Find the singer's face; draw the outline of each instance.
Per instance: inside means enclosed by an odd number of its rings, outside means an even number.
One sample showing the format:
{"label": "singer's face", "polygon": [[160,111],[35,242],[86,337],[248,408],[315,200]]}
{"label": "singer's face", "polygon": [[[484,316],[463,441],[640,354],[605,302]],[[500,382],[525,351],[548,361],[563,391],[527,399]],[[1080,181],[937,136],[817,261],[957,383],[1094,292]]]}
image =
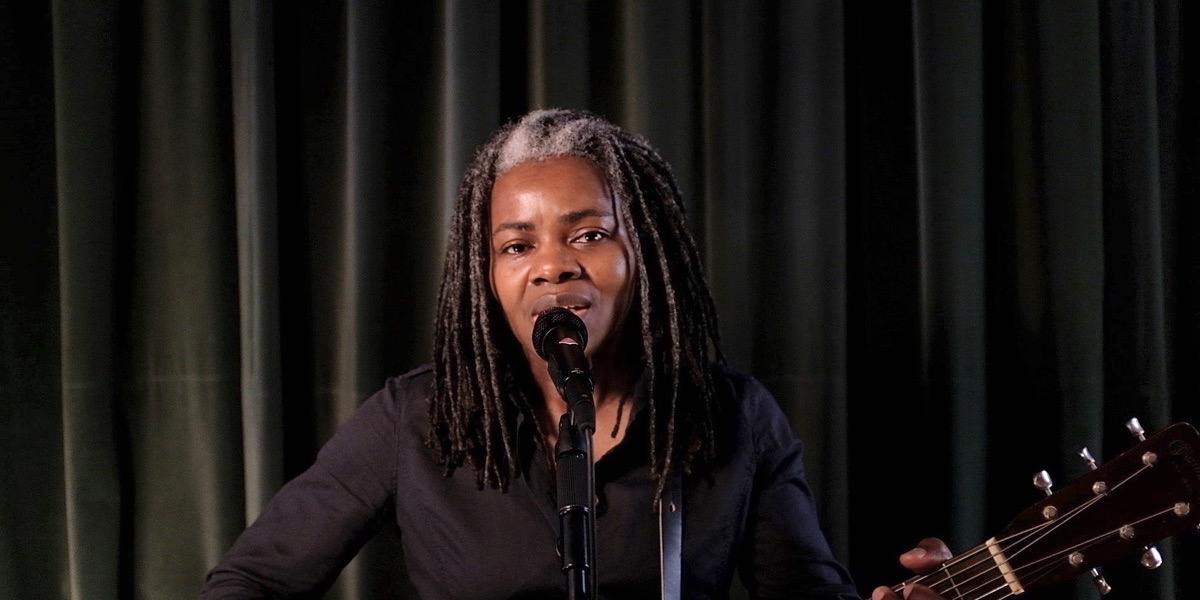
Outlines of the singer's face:
{"label": "singer's face", "polygon": [[531,364],[542,362],[533,348],[531,336],[536,317],[550,308],[566,307],[582,318],[588,330],[587,356],[596,356],[617,338],[630,304],[633,250],[617,216],[615,202],[597,165],[579,157],[557,157],[518,164],[497,178],[492,193],[490,211],[491,249],[491,284],[513,332],[522,345]]}

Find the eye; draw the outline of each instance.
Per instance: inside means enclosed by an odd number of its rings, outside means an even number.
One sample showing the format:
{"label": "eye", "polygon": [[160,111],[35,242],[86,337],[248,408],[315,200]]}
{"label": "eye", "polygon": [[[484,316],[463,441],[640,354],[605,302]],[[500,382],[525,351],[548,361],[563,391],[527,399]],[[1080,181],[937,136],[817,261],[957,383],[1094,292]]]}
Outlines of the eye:
{"label": "eye", "polygon": [[601,241],[609,238],[610,236],[607,232],[600,230],[589,230],[582,233],[575,238],[573,241],[585,243],[592,243]]}
{"label": "eye", "polygon": [[527,244],[520,242],[513,242],[500,247],[500,254],[518,255],[523,253],[530,248]]}

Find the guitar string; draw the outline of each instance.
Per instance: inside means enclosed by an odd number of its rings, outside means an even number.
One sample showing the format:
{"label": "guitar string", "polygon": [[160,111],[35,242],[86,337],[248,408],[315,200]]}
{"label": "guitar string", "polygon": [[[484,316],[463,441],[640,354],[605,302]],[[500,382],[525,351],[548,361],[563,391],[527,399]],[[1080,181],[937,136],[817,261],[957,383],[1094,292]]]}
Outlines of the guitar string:
{"label": "guitar string", "polygon": [[[945,563],[936,571],[915,577],[894,587],[893,591],[899,592],[904,586],[914,583],[918,583],[931,588],[942,583],[945,579],[940,579],[936,581],[929,581],[945,572],[948,568],[957,566],[982,555],[984,559],[973,563],[968,566],[974,566],[986,562],[992,558],[985,543],[974,548],[967,552],[953,558]],[[1043,529],[1051,527],[1054,523],[1046,522],[1035,526],[1023,531],[1018,532],[997,540],[997,545],[1015,540],[1014,545],[1021,543],[1019,538],[1032,536]]]}
{"label": "guitar string", "polygon": [[[1012,535],[1002,540],[997,540],[997,547],[1002,542],[1012,542],[1007,548],[1005,563],[1011,565],[1011,561],[1022,554],[1025,550],[1033,546],[1055,530],[1063,525],[1098,501],[1101,496],[1097,496],[1070,511],[1060,519],[1044,523],[1024,531]],[[1004,579],[1003,574],[986,581],[975,589],[988,585],[995,581]],[[988,547],[984,545],[972,554],[979,555]],[[978,574],[970,579],[974,579],[989,574],[990,570]],[[975,566],[986,562],[986,558],[971,565]],[[941,582],[935,582],[928,585],[933,589]],[[1020,569],[1011,569],[1014,577]],[[992,558],[989,550],[988,558]]]}
{"label": "guitar string", "polygon": [[[1052,561],[1074,551],[1096,545],[1107,536],[1119,535],[1120,529],[1118,528],[1079,543],[1072,547],[1058,552],[1057,554],[1044,557],[1035,562],[1017,569],[1021,573],[1023,584],[1033,584],[1057,568]],[[1000,588],[994,588],[978,596],[978,600],[985,600],[993,593],[1002,589],[1010,589],[1009,593],[997,598],[1006,598],[1014,594],[1006,583]],[[1143,518],[1132,524],[1137,525],[1149,520],[1174,511],[1173,507]]]}
{"label": "guitar string", "polygon": [[[1014,574],[1021,574],[1020,580],[1027,585],[1035,583],[1057,568],[1053,562],[1075,551],[1096,545],[1105,538],[1111,536],[1120,536],[1120,527],[1081,542],[1073,546],[1013,570]],[[988,573],[990,570],[958,582],[958,586],[941,590],[940,582],[929,585],[930,588],[942,595],[952,590],[960,598],[964,597],[959,589],[963,583],[968,582]],[[1130,524],[1135,526],[1175,511],[1173,507],[1142,518]],[[975,594],[981,589],[1005,578],[1001,576],[995,576],[972,589],[967,590],[967,594]],[[1003,588],[1009,589],[1007,582],[1003,582],[1000,588],[995,588],[984,593],[980,596],[969,596],[973,598],[986,598],[999,589]],[[987,560],[983,560],[969,566],[985,564]],[[1029,544],[1019,549],[1018,553],[1028,549]],[[1021,540],[1018,544],[1025,541]]]}
{"label": "guitar string", "polygon": [[[1111,536],[1119,536],[1122,528],[1118,528],[1079,543],[1068,549],[1059,552],[1059,556],[1068,555],[1073,552],[1089,548],[1098,544],[1105,538]],[[1131,526],[1137,526],[1148,521],[1174,512],[1174,507],[1172,507],[1147,516],[1128,524]],[[1030,578],[1028,582],[1033,583],[1053,570],[1054,566],[1052,564],[1040,569],[1041,574]],[[1045,557],[1038,562],[1044,562],[1050,560],[1050,557]]]}
{"label": "guitar string", "polygon": [[[1049,529],[1041,536],[1043,537],[1089,507],[1100,499],[1106,496],[1134,478],[1148,467],[1143,466],[1124,480],[1120,481],[1108,492],[1099,495],[1070,511],[1061,519],[1047,522],[997,541],[997,545],[1022,536],[1028,536],[1036,533],[1042,529]],[[961,562],[970,559],[988,550],[986,544],[977,547],[970,552],[945,563],[943,567],[956,565]],[[928,584],[923,580],[935,576],[939,571],[916,578],[915,582],[931,586],[937,583]],[[1035,540],[1028,545],[1031,545],[1039,540]],[[1014,545],[1024,540],[1019,540]]]}
{"label": "guitar string", "polygon": [[[1014,558],[1091,506],[1138,475],[1149,467],[1143,466],[1125,479],[1119,482],[1109,491],[1098,495],[1067,513],[1062,519],[1047,522],[997,541],[997,546],[1001,543],[1016,539],[1009,548],[1017,548],[1008,559]],[[898,592],[905,586],[913,582],[920,583],[934,589],[949,581],[955,593],[960,595],[957,588],[962,585],[986,574],[986,572],[975,575],[963,581],[953,582],[950,578],[947,567],[952,567],[977,557],[985,552],[989,552],[986,543],[963,555],[949,561],[937,571],[912,579],[892,589]],[[989,580],[969,591],[970,594],[999,579],[1004,579],[1002,574],[1000,577]],[[947,574],[945,578],[937,581],[928,581],[940,574]],[[1026,541],[1044,529],[1045,529],[1037,539]],[[969,565],[974,567],[987,561],[982,560]],[[1044,576],[1044,569],[1042,574],[1035,574],[1035,580]],[[1106,534],[1095,539],[1102,539]],[[1021,569],[1014,569],[1014,574]],[[1007,582],[1003,587],[1008,588]],[[952,591],[946,588],[945,592]],[[1087,543],[1076,546],[1081,547]]]}
{"label": "guitar string", "polygon": [[[1047,536],[1066,525],[1076,517],[1082,514],[1094,505],[1105,499],[1148,469],[1149,465],[1143,464],[1143,466],[1136,470],[1124,479],[1119,481],[1110,489],[1096,495],[1079,506],[1067,512],[1062,518],[1050,521],[1053,525],[1031,541],[1022,540],[1024,547],[1019,548],[1006,555],[1006,562],[1010,562],[1019,556]],[[1095,540],[1102,539],[1110,534],[1103,534],[1092,539]],[[1146,517],[1136,522],[1140,523],[1151,517]],[[1048,559],[1043,557],[1042,562]],[[1076,548],[1083,546],[1077,545]]]}
{"label": "guitar string", "polygon": [[[925,580],[940,574],[946,574],[945,578],[923,584],[944,596],[948,589],[942,589],[945,582],[950,579],[947,567],[959,565],[972,558],[982,558],[961,568],[964,570],[982,565],[989,565],[986,570],[958,582],[959,586],[974,582],[981,577],[991,575],[996,567],[993,557],[985,544],[970,552],[959,560],[949,561],[938,570],[925,576]],[[986,592],[981,598],[985,598],[989,595],[1001,590],[1010,589],[1009,585],[1003,574],[987,579],[967,590],[967,594],[976,594],[982,589],[990,585],[994,585],[999,582],[998,586]],[[1041,524],[1036,527],[1010,536],[997,542],[1017,539],[1013,544],[1014,548],[1025,540],[1016,538],[1031,538],[1041,529],[1046,528],[1047,524]],[[956,587],[955,592],[962,598],[961,594]]]}
{"label": "guitar string", "polygon": [[[947,593],[951,591],[956,595],[958,600],[962,600],[965,598],[977,599],[975,598],[986,598],[992,594],[1002,590],[1009,589],[1009,586],[1002,576],[998,578],[993,578],[976,587],[966,590],[968,596],[964,596],[962,592],[957,585],[952,584],[950,589],[943,591],[930,587],[936,592],[944,597],[948,597]],[[1000,579],[1000,585],[985,592],[982,595],[976,596],[980,589],[995,582]],[[975,575],[962,582],[966,584],[980,575]],[[976,564],[983,564],[983,560]]]}

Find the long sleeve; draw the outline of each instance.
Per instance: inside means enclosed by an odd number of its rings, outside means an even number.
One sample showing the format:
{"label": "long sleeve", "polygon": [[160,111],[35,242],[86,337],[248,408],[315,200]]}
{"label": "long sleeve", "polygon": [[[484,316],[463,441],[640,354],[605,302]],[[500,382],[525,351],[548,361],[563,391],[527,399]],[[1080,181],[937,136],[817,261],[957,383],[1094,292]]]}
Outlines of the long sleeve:
{"label": "long sleeve", "polygon": [[210,571],[200,594],[201,600],[274,598],[308,594],[315,596],[329,587],[343,568],[390,515],[396,487],[396,402],[393,392],[397,383],[393,379],[386,388],[369,398],[323,447],[314,465],[288,483],[269,501],[259,518],[242,533],[217,566]]}
{"label": "long sleeve", "polygon": [[751,426],[756,460],[750,519],[742,550],[739,568],[744,582],[754,598],[798,598],[850,600],[858,598],[849,573],[834,557],[821,527],[815,501],[806,480],[802,457],[803,447],[776,401],[762,385],[752,379],[746,383],[741,405]]}

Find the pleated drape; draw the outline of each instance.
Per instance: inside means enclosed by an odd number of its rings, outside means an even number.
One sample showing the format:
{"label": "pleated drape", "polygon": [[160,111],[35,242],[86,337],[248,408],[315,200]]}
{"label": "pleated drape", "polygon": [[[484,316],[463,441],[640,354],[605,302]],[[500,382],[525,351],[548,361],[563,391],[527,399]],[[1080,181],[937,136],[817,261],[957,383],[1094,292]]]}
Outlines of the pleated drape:
{"label": "pleated drape", "polygon": [[230,4],[231,58],[230,73],[234,144],[233,150],[237,213],[240,386],[242,418],[244,484],[247,523],[254,520],[267,500],[283,484],[282,435],[282,373],[281,369],[279,215],[274,67],[273,9],[269,4],[241,0]]}
{"label": "pleated drape", "polygon": [[[501,123],[538,106],[589,108],[649,138],[675,168],[716,300],[728,362],[761,378],[775,393],[806,445],[806,466],[830,540],[864,591],[905,578],[894,557],[921,537],[936,534],[963,551],[995,533],[1039,495],[1028,478],[1046,468],[1063,486],[1087,468],[1074,454],[1085,444],[1101,461],[1131,445],[1122,423],[1135,415],[1152,431],[1176,421],[1200,421],[1200,216],[1200,134],[1195,7],[1176,1],[1066,3],[919,1],[865,7],[835,0],[784,2],[526,0],[522,2],[360,0],[272,3],[243,0],[56,0],[46,5],[0,0],[0,229],[0,599],[194,598],[204,574],[283,482],[303,471],[335,428],[387,378],[429,360],[446,230],[462,173],[476,147]],[[1165,600],[1200,595],[1198,536],[1185,534],[1159,544],[1168,564],[1145,574],[1129,560],[1105,568],[1117,598]],[[413,597],[393,531],[370,542],[326,597],[348,599]],[[1098,598],[1087,576],[1042,597]]]}

